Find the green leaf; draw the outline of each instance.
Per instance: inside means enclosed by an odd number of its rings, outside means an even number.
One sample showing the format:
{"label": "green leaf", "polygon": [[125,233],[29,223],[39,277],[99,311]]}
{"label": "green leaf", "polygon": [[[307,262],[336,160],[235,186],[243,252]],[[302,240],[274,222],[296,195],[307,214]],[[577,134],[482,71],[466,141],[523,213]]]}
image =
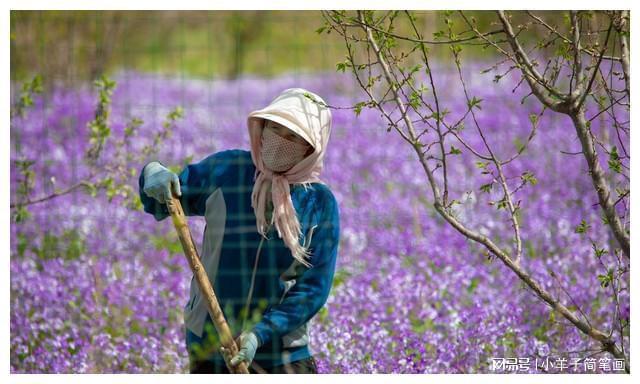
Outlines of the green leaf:
{"label": "green leaf", "polygon": [[619,155],[617,151],[617,147],[613,146],[609,154],[609,158],[608,162],[609,168],[613,171],[617,173],[621,173],[622,171],[622,165],[619,159]]}
{"label": "green leaf", "polygon": [[344,73],[346,70],[346,68],[350,67],[350,65],[349,61],[345,61],[336,64],[337,71],[340,71]]}
{"label": "green leaf", "polygon": [[457,155],[462,153],[462,151],[456,148],[452,145],[451,144],[450,154],[455,155]]}
{"label": "green leaf", "polygon": [[433,33],[433,36],[435,40],[442,38],[446,36],[446,35],[445,31],[441,30]]}
{"label": "green leaf", "polygon": [[367,103],[365,102],[359,102],[352,108],[354,108],[354,112],[356,116],[359,116],[361,112],[363,107],[366,106]]}
{"label": "green leaf", "polygon": [[485,184],[480,187],[480,190],[483,192],[488,193],[490,192],[492,188],[493,182],[490,183],[486,184]]}
{"label": "green leaf", "polygon": [[411,68],[409,72],[409,75],[411,75],[416,72],[420,70],[422,67],[422,65],[421,64],[417,64]]}
{"label": "green leaf", "polygon": [[21,223],[25,221],[31,217],[31,214],[25,205],[20,205],[15,208],[16,209],[13,214],[13,218],[14,222],[19,223]]}
{"label": "green leaf", "polygon": [[613,280],[613,270],[609,269],[606,275],[598,275],[598,279],[600,282],[601,287],[605,288],[609,286],[609,285]]}
{"label": "green leaf", "polygon": [[523,185],[524,184],[528,183],[532,185],[536,185],[538,181],[537,180],[533,174],[529,171],[525,171],[521,176],[521,180],[523,181]]}
{"label": "green leaf", "polygon": [[335,272],[333,282],[333,288],[339,287],[339,286],[343,284],[351,277],[351,273],[343,269],[340,269]]}
{"label": "green leaf", "polygon": [[471,294],[474,292],[478,285],[479,281],[479,279],[474,277],[475,278],[472,278],[470,283],[468,287],[467,286],[467,291],[470,295]]}
{"label": "green leaf", "polygon": [[417,110],[420,105],[421,101],[422,102],[420,93],[413,91],[410,96],[409,105],[415,110]]}
{"label": "green leaf", "polygon": [[600,258],[609,252],[605,249],[603,248],[598,248],[596,244],[594,242],[593,247],[596,258]]}
{"label": "green leaf", "polygon": [[481,109],[480,103],[482,102],[482,99],[479,99],[474,96],[471,100],[468,101],[468,105],[469,109],[472,109],[474,107]]}
{"label": "green leaf", "polygon": [[586,223],[587,222],[583,219],[579,225],[575,228],[575,233],[582,234],[582,233],[586,233],[587,231],[590,227],[590,225]]}
{"label": "green leaf", "polygon": [[91,197],[96,197],[97,193],[97,188],[95,184],[94,183],[90,183],[85,186],[88,188],[88,193],[89,193]]}
{"label": "green leaf", "polygon": [[168,119],[172,121],[176,121],[176,120],[184,117],[184,111],[182,107],[180,106],[176,106],[175,109],[170,112],[167,116]]}
{"label": "green leaf", "polygon": [[34,76],[34,77],[29,85],[29,90],[33,93],[39,94],[42,93],[43,89],[42,84],[42,76],[38,74],[39,75]]}
{"label": "green leaf", "polygon": [[476,164],[477,168],[484,170],[486,169],[489,164],[489,162],[477,161],[476,160]]}

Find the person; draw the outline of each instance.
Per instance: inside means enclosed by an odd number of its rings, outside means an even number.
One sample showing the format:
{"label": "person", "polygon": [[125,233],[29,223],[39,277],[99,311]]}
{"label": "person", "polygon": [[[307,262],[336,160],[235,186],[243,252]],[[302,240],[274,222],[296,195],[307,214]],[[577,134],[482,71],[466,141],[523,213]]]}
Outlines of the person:
{"label": "person", "polygon": [[329,186],[320,179],[331,129],[331,113],[320,96],[300,88],[285,89],[267,107],[250,113],[247,120],[251,151],[236,149],[217,152],[197,163],[188,165],[177,175],[156,161],[144,165],[139,178],[140,197],[145,211],[160,221],[169,215],[165,202],[171,193],[179,198],[186,215],[202,215],[205,219],[201,258],[227,320],[239,346],[239,352],[233,356],[222,348],[196,281],[192,277],[189,300],[183,309],[191,373],[228,373],[225,363],[225,356],[234,366],[244,360],[252,373],[317,373],[317,366],[309,345],[309,321],[326,303],[332,284],[337,257],[340,229],[338,204]]}

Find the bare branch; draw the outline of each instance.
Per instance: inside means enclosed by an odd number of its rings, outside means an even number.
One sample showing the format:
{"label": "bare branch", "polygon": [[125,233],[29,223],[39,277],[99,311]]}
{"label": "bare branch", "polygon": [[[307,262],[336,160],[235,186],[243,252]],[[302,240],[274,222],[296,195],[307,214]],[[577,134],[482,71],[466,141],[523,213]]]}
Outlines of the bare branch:
{"label": "bare branch", "polygon": [[572,43],[574,54],[574,62],[572,74],[572,78],[575,78],[576,88],[572,93],[571,86],[571,81],[570,84],[569,94],[573,97],[574,91],[578,99],[583,91],[584,75],[584,71],[581,52],[582,50],[580,41],[581,37],[580,32],[580,19],[577,11],[570,11],[571,22],[572,24],[573,39]]}
{"label": "bare branch", "polygon": [[[507,35],[507,39],[515,55],[515,61],[519,66],[524,76],[531,88],[533,93],[549,108],[555,111],[562,112],[567,111],[566,100],[566,95],[562,94],[546,82],[546,81],[538,72],[519,42],[513,31],[511,24],[507,19],[503,11],[496,11]],[[555,101],[551,95],[561,100]]]}
{"label": "bare branch", "polygon": [[579,86],[577,90],[577,94],[579,98],[577,103],[571,107],[577,110],[583,106],[587,96],[590,92],[593,85],[595,79],[599,72],[600,64],[601,64],[604,53],[607,49],[610,33],[612,29],[612,25],[610,24],[601,53],[598,59],[596,66],[594,67],[592,75],[586,89],[583,89]]}
{"label": "bare branch", "polygon": [[[547,29],[552,33],[556,35],[566,43],[569,44],[573,44],[572,40],[560,33],[557,28],[550,25],[541,18],[530,11],[526,11],[527,14]],[[597,57],[599,56],[599,52],[586,48],[582,47],[581,51],[590,55],[590,56]],[[604,55],[602,59],[606,60],[616,61],[620,62],[623,58],[612,56]]]}
{"label": "bare branch", "polygon": [[624,75],[626,86],[626,92],[630,97],[630,57],[629,48],[627,40],[628,30],[625,30],[625,26],[627,26],[629,17],[628,11],[624,10],[617,13],[616,21],[614,25],[618,34],[618,38],[621,46],[621,55],[622,67]]}
{"label": "bare branch", "polygon": [[72,192],[81,187],[90,188],[94,186],[94,184],[86,180],[83,180],[63,190],[57,191],[49,195],[43,196],[43,197],[19,203],[11,203],[9,208],[14,208],[18,206],[26,206],[35,204],[50,200],[54,198],[68,194]]}

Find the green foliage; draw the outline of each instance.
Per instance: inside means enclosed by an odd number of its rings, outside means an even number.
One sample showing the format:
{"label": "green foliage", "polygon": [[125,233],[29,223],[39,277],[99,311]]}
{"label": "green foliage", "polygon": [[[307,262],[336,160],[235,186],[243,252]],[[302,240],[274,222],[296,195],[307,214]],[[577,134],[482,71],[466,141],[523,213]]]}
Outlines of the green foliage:
{"label": "green foliage", "polygon": [[173,254],[181,254],[183,251],[181,243],[175,232],[171,232],[164,236],[151,236],[150,240],[154,244],[156,250],[167,250]]}
{"label": "green foliage", "polygon": [[473,98],[467,102],[467,106],[471,109],[474,107],[479,108],[477,109],[481,109],[483,108],[479,105],[482,101],[482,99],[479,99],[474,96],[473,97]]}
{"label": "green foliage", "polygon": [[17,252],[19,257],[23,257],[25,254],[25,252],[29,245],[29,241],[27,237],[22,233],[18,233],[17,236]]}
{"label": "green foliage", "polygon": [[[17,168],[19,175],[18,186],[16,192],[16,197],[18,201],[15,205],[11,217],[14,222],[19,223],[23,222],[28,219],[31,215],[27,207],[27,203],[34,186],[35,174],[32,168],[36,161],[23,158],[22,159],[14,160],[14,164]],[[13,118],[17,116],[24,117],[26,110],[34,104],[33,95],[43,93],[42,76],[36,75],[29,81],[22,84],[22,91],[18,101],[11,112],[11,124],[13,124]],[[16,147],[20,153],[20,141],[16,140]],[[14,130],[13,125],[10,130]]]}
{"label": "green foliage", "polygon": [[480,161],[476,161],[475,164],[477,168],[481,170],[481,174],[489,174],[491,173],[489,169],[490,162]]}
{"label": "green foliage", "polygon": [[18,186],[16,193],[18,201],[12,214],[12,220],[17,223],[25,222],[31,215],[27,208],[26,204],[33,189],[34,185],[35,173],[31,167],[36,163],[33,160],[23,159],[21,160],[14,160],[14,163],[18,169],[20,176]]}
{"label": "green foliage", "polygon": [[538,327],[534,330],[533,334],[535,338],[541,341],[546,342],[550,339],[547,335],[549,328],[548,323],[545,323]]}
{"label": "green foliage", "polygon": [[[335,47],[342,42],[340,36],[333,33],[318,11],[218,11],[145,11],[143,15],[136,11],[11,11],[11,79],[22,79],[40,68],[45,79],[68,78],[69,68],[73,68],[74,81],[92,79],[102,73],[111,73],[114,69],[125,67],[131,70],[165,73],[182,73],[188,76],[205,77],[222,77],[233,73],[235,67],[243,73],[272,76],[301,67],[310,71],[329,71],[344,53]],[[427,31],[442,41],[448,36],[447,32],[439,30],[445,27],[443,11],[408,12],[418,26],[428,25]],[[490,30],[495,19],[495,13],[486,11],[465,11],[469,18],[477,22],[478,30]],[[475,58],[486,60],[491,51],[475,46],[466,45],[465,53]],[[466,26],[454,12],[447,17],[453,30],[460,31]],[[405,23],[395,22],[394,27],[397,34],[410,36],[412,32]],[[540,33],[523,34],[519,37],[526,44],[540,40]],[[376,22],[384,11],[365,13],[366,17]],[[347,22],[351,21],[346,11],[338,11],[336,19]],[[434,49],[431,57],[445,57],[445,49]],[[69,45],[69,28],[72,24],[74,33],[73,44]],[[35,24],[38,28],[26,33]],[[47,47],[47,49],[31,49],[34,47]],[[101,49],[87,49],[98,45]],[[315,49],[322,46],[329,49]],[[553,20],[559,16],[549,16]]]}
{"label": "green foliage", "polygon": [[518,346],[517,337],[516,333],[511,329],[510,329],[506,331],[501,339],[501,344],[505,347],[506,353],[505,357],[510,356],[513,354]]}
{"label": "green foliage", "polygon": [[525,239],[523,244],[526,251],[527,256],[532,259],[537,258],[537,254],[536,249],[533,242],[532,241],[527,239],[526,241]]}
{"label": "green foliage", "polygon": [[430,318],[421,319],[412,312],[409,312],[409,321],[411,324],[411,330],[417,334],[421,335],[428,331],[435,329],[435,325],[432,319]]}
{"label": "green foliage", "polygon": [[118,196],[122,198],[122,205],[130,209],[141,211],[143,207],[136,190],[131,186],[130,179],[137,174],[138,169],[129,166],[129,164],[141,163],[149,156],[158,150],[163,140],[169,136],[176,122],[184,116],[184,111],[180,105],[169,112],[162,124],[162,129],[154,135],[152,143],[148,144],[139,152],[133,152],[129,150],[130,141],[136,134],[138,129],[144,122],[135,116],[125,126],[123,136],[112,144],[115,148],[114,154],[105,163],[98,167],[97,160],[106,140],[111,135],[108,126],[108,112],[111,101],[110,97],[116,82],[110,81],[107,77],[103,77],[95,83],[100,89],[98,106],[96,110],[96,119],[89,124],[92,130],[91,142],[92,146],[87,153],[87,159],[97,175],[97,180],[84,180],[82,184],[89,195],[95,197],[103,190],[109,202]]}
{"label": "green foliage", "polygon": [[12,219],[15,223],[19,223],[23,222],[27,220],[31,217],[31,214],[26,206],[24,205],[18,204],[20,205],[17,205],[12,214]]}
{"label": "green foliage", "polygon": [[45,233],[39,246],[32,244],[24,236],[19,241],[18,253],[22,256],[28,247],[39,259],[46,260],[58,258],[66,260],[74,260],[79,258],[86,250],[85,240],[76,229],[67,229],[59,236],[54,235],[49,233]]}
{"label": "green foliage", "polygon": [[599,259],[600,258],[604,255],[608,253],[608,251],[607,250],[603,248],[599,248],[595,242],[592,242],[592,247],[594,251],[594,255]]}
{"label": "green foliage", "polygon": [[94,119],[87,124],[90,132],[90,140],[89,138],[90,148],[87,150],[86,157],[87,162],[91,165],[95,165],[99,157],[105,143],[111,134],[111,130],[108,121],[110,114],[111,97],[117,83],[106,76],[102,75],[99,79],[94,82],[94,86],[98,89],[99,100],[97,105]]}
{"label": "green foliage", "polygon": [[179,119],[183,118],[184,116],[184,111],[182,107],[181,106],[177,106],[168,114],[166,119],[163,123],[164,127],[169,127]]}
{"label": "green foliage", "polygon": [[609,286],[613,281],[614,278],[613,273],[613,269],[609,268],[606,275],[601,275],[603,274],[598,275],[598,279],[600,283],[601,287],[605,288]]}
{"label": "green foliage", "polygon": [[418,91],[412,91],[409,98],[409,104],[414,110],[418,110],[422,102],[421,95]]}
{"label": "green foliage", "polygon": [[537,180],[533,174],[529,171],[525,171],[521,176],[521,179],[523,183],[524,184],[528,183],[532,185],[536,185],[538,181]]}
{"label": "green foliage", "polygon": [[579,225],[575,228],[575,233],[582,234],[587,232],[590,227],[590,225],[583,219]]}
{"label": "green foliage", "polygon": [[33,106],[34,101],[32,97],[36,94],[40,94],[43,92],[42,77],[41,75],[35,75],[31,80],[23,83],[22,87],[22,91],[19,98],[17,104],[11,114],[12,116],[16,116],[24,117],[27,108]]}
{"label": "green foliage", "polygon": [[617,151],[617,147],[613,146],[610,151],[609,156],[608,163],[609,167],[613,172],[620,173],[622,172],[622,165],[620,161],[619,155]]}
{"label": "green foliage", "polygon": [[480,191],[487,193],[489,193],[491,191],[493,184],[493,182],[491,182],[486,184],[485,184],[480,187]]}
{"label": "green foliage", "polygon": [[141,152],[143,157],[147,157],[157,152],[162,141],[171,136],[172,130],[177,122],[184,117],[184,111],[181,106],[177,106],[171,111],[167,115],[162,125],[162,129],[157,132],[154,136],[152,143],[147,145],[143,148]]}
{"label": "green foliage", "polygon": [[526,145],[519,137],[515,137],[513,141],[517,151],[520,152],[524,149]]}
{"label": "green foliage", "polygon": [[497,202],[497,206],[495,207],[499,210],[500,209],[507,209],[507,207],[508,203],[506,198],[502,198]]}
{"label": "green foliage", "polygon": [[340,286],[346,282],[351,275],[351,273],[343,269],[340,269],[335,272],[333,282],[333,288],[336,288]]}
{"label": "green foliage", "polygon": [[130,120],[130,121],[126,126],[124,132],[125,138],[129,138],[135,135],[137,130],[143,123],[144,122],[140,119],[135,117]]}
{"label": "green foliage", "polygon": [[351,67],[352,65],[350,61],[348,60],[346,60],[342,62],[338,62],[336,65],[336,70],[340,72],[345,73],[346,69]]}
{"label": "green foliage", "polygon": [[474,277],[475,278],[472,278],[470,283],[468,287],[467,286],[467,291],[469,294],[473,294],[479,283],[479,279]]}
{"label": "green foliage", "polygon": [[354,112],[356,116],[359,116],[362,110],[362,108],[366,106],[368,104],[365,102],[359,102],[355,104],[353,108],[354,108]]}
{"label": "green foliage", "polygon": [[325,323],[327,320],[329,316],[329,311],[327,307],[325,306],[323,306],[318,312],[317,316],[318,320],[322,323]]}

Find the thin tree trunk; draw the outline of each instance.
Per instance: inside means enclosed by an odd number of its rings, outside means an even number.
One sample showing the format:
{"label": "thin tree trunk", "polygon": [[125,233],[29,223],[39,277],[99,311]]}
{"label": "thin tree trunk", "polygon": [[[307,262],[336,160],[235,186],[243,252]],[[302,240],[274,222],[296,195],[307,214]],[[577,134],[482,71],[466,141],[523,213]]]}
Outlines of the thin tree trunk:
{"label": "thin tree trunk", "polygon": [[630,241],[629,236],[623,226],[616,212],[614,202],[611,195],[611,190],[608,185],[605,178],[604,172],[599,162],[594,141],[589,130],[583,109],[570,114],[572,120],[581,143],[582,151],[587,162],[593,185],[598,195],[599,203],[612,230],[615,237],[627,258],[630,258]]}

